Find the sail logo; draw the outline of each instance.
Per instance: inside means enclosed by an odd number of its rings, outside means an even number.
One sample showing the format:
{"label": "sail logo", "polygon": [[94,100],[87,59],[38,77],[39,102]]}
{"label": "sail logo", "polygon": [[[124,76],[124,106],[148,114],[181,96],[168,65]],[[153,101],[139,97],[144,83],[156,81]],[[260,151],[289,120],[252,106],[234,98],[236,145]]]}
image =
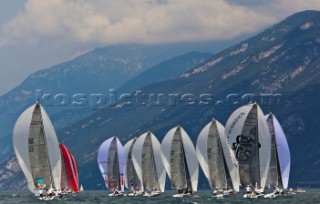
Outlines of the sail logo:
{"label": "sail logo", "polygon": [[[252,154],[252,147],[256,145],[257,143],[253,138],[247,136],[241,135],[240,135],[236,137],[236,142],[232,144],[232,149],[235,150],[235,155],[238,161],[242,162],[246,162],[250,161],[250,158]],[[261,145],[258,141],[258,149],[262,146]]]}
{"label": "sail logo", "polygon": [[227,139],[229,142],[231,132],[232,132],[235,126],[242,117],[242,116],[246,114],[243,112],[241,112],[235,119],[232,123],[229,130],[228,129],[227,135]]}

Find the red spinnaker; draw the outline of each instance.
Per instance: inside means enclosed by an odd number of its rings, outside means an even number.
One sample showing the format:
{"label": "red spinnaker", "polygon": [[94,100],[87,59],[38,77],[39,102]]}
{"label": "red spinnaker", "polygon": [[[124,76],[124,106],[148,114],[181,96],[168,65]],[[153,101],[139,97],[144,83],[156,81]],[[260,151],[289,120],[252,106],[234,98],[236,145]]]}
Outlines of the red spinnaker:
{"label": "red spinnaker", "polygon": [[79,190],[79,184],[78,167],[74,157],[70,151],[62,144],[60,144],[60,147],[63,158],[63,161],[65,165],[66,173],[68,178],[69,186],[72,186],[74,192],[78,192]]}

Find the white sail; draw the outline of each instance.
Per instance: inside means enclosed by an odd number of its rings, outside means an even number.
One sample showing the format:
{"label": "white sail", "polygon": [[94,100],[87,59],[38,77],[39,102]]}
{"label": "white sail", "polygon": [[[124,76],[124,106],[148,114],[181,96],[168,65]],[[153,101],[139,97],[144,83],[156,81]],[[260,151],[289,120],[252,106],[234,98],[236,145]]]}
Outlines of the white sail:
{"label": "white sail", "polygon": [[80,187],[79,192],[83,192],[84,190],[83,186],[82,185],[81,183]]}
{"label": "white sail", "polygon": [[[234,189],[238,193],[240,184],[239,175],[238,164],[231,149],[227,144],[225,135],[224,131],[225,131],[224,127],[217,120],[213,120],[205,126],[200,133],[197,140],[196,149],[198,159],[201,167],[204,173],[207,178],[212,189],[217,188],[222,188],[226,187],[227,183],[227,175],[229,175],[231,180],[232,186],[227,186]],[[213,179],[210,173],[208,154],[208,139],[210,132],[211,128],[216,130],[219,136],[219,140],[221,145],[221,152],[225,158],[220,158],[221,162],[215,164],[216,168],[211,170],[215,175]],[[218,182],[217,176],[218,172],[222,167],[224,171],[228,171],[229,172],[220,172],[223,176],[225,180],[224,182],[224,186],[218,186],[213,185],[212,181]],[[224,160],[228,168],[225,170],[224,168]],[[217,156],[216,154],[215,159],[218,159]],[[216,149],[211,151],[217,151]],[[209,156],[214,156],[213,154]],[[210,152],[211,154],[214,152]]]}
{"label": "white sail", "polygon": [[101,144],[98,150],[97,161],[98,159],[98,164],[99,168],[104,180],[106,187],[109,189],[107,174],[108,173],[107,162],[108,154],[110,145],[113,138],[109,138]]}
{"label": "white sail", "polygon": [[280,124],[274,114],[271,113],[265,116],[267,120],[270,116],[272,122],[269,124],[273,126],[272,128],[274,131],[275,140],[276,146],[276,152],[277,152],[276,156],[278,160],[276,160],[280,163],[278,165],[280,168],[280,172],[282,184],[283,189],[287,189],[288,185],[290,170],[291,161],[290,154],[289,146],[283,130]]}
{"label": "white sail", "polygon": [[171,182],[173,182],[172,173],[170,164],[171,148],[173,141],[174,135],[175,137],[176,132],[179,132],[180,136],[181,136],[182,140],[183,151],[185,155],[186,167],[186,171],[190,174],[186,176],[190,178],[190,179],[192,191],[195,192],[197,191],[198,181],[199,168],[198,163],[196,152],[192,142],[190,138],[183,128],[179,126],[178,126],[168,131],[161,144],[161,158],[163,162],[165,168],[171,180]]}
{"label": "white sail", "polygon": [[[116,184],[121,189],[117,189],[122,191],[124,191],[125,173],[125,163],[126,165],[125,151],[121,143],[117,137],[112,137],[103,142],[99,148],[98,152],[98,156],[97,158],[100,171],[104,179],[107,189],[112,189],[116,186],[110,186],[110,179],[112,179],[112,184],[114,185]],[[115,166],[108,166],[108,163],[112,164],[110,163],[117,165]],[[110,172],[109,168],[110,169],[111,167],[112,171]],[[108,175],[112,176],[109,179]],[[113,143],[116,146],[112,146]]]}
{"label": "white sail", "polygon": [[119,139],[117,137],[117,146],[119,162],[120,179],[120,181],[121,191],[124,192],[125,180],[125,171],[126,161],[125,150],[121,143]]}
{"label": "white sail", "polygon": [[[164,192],[165,183],[166,175],[165,169],[161,160],[161,146],[159,142],[153,133],[149,132],[142,134],[137,140],[134,146],[132,151],[133,155],[133,159],[135,168],[136,169],[140,180],[142,184],[142,189],[147,190],[145,189],[150,187],[151,186],[148,187],[143,185],[143,181],[147,181],[148,180],[147,176],[148,176],[153,179],[152,185],[150,190],[152,190],[156,188],[162,192]],[[148,172],[143,172],[143,164],[143,159],[147,156],[153,156],[152,161],[148,166],[149,167]],[[151,140],[151,146],[152,150],[151,148],[152,155],[145,155],[151,153],[149,152],[144,152],[146,142],[150,143],[147,139]],[[148,174],[156,174],[154,175],[150,175]]]}
{"label": "white sail", "polygon": [[256,185],[260,188],[264,188],[266,183],[270,159],[271,139],[266,121],[265,121],[263,113],[257,104],[250,104],[241,107],[234,111],[229,118],[226,125],[225,130],[228,145],[232,148],[238,162],[239,168],[240,181],[243,186],[254,186]]}
{"label": "white sail", "polygon": [[56,189],[60,189],[61,173],[61,155],[58,140],[55,131],[51,122],[46,112],[42,106],[38,103],[31,106],[22,113],[18,119],[15,125],[13,132],[13,140],[14,150],[18,161],[27,181],[29,190],[34,193],[36,188],[34,182],[35,178],[32,176],[29,157],[28,143],[30,123],[31,123],[33,113],[37,105],[40,105],[40,111],[42,116],[42,120],[46,142],[49,160],[49,164],[51,171],[52,176]]}
{"label": "white sail", "polygon": [[61,154],[58,139],[52,124],[46,112],[42,106],[40,106],[42,115],[43,122],[46,138],[47,148],[49,157],[51,172],[52,170],[52,177],[53,177],[56,189],[61,189],[61,181],[62,163]]}

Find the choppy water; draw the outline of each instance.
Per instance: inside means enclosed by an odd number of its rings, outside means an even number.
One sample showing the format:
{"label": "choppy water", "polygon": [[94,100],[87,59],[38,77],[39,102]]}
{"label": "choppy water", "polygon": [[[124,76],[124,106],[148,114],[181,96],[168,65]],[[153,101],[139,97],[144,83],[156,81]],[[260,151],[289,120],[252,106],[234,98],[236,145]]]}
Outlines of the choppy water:
{"label": "choppy water", "polygon": [[200,191],[193,196],[180,198],[173,198],[172,196],[174,192],[172,191],[168,191],[164,194],[159,197],[153,197],[149,198],[145,197],[108,197],[108,191],[87,191],[79,193],[73,196],[65,197],[61,199],[56,199],[52,201],[41,201],[28,192],[0,192],[0,204],[17,203],[22,203],[26,204],[31,203],[56,203],[67,204],[71,203],[74,204],[81,203],[85,204],[102,203],[114,203],[118,204],[127,203],[151,203],[149,204],[166,203],[166,204],[173,203],[175,204],[180,203],[192,204],[209,203],[264,203],[268,204],[279,203],[279,204],[286,203],[320,203],[320,189],[306,189],[307,192],[294,195],[290,197],[267,199],[262,198],[254,199],[245,199],[240,195],[233,197],[218,199],[211,197],[210,191]]}

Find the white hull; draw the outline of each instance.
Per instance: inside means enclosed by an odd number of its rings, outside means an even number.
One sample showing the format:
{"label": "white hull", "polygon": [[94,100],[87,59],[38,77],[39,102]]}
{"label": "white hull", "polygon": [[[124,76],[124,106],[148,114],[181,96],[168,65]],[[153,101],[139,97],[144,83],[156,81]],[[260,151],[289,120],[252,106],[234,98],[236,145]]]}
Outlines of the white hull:
{"label": "white hull", "polygon": [[122,193],[115,194],[113,193],[108,194],[109,197],[117,197],[125,195]]}
{"label": "white hull", "polygon": [[219,194],[217,195],[213,195],[212,197],[219,199],[221,199],[225,196],[223,194]]}
{"label": "white hull", "polygon": [[142,196],[147,197],[154,197],[159,196],[163,193],[156,191],[154,191],[150,193],[146,193]]}
{"label": "white hull", "polygon": [[278,197],[279,194],[271,193],[264,195],[264,198],[274,198]]}
{"label": "white hull", "polygon": [[38,200],[52,200],[56,197],[58,196],[43,196],[38,198],[40,199]]}

